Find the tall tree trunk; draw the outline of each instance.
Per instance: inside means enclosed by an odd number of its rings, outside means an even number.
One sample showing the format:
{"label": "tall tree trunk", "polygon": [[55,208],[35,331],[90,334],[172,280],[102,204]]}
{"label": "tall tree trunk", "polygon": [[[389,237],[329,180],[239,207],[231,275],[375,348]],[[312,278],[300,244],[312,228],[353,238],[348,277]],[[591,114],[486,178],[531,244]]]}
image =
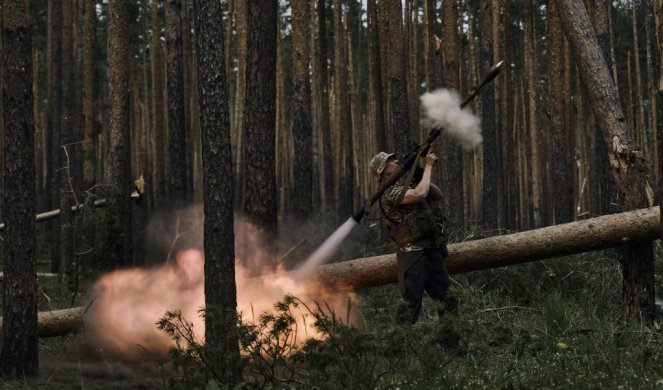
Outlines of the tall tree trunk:
{"label": "tall tree trunk", "polygon": [[83,147],[84,151],[83,176],[84,188],[89,189],[94,185],[95,181],[94,169],[95,155],[94,128],[94,119],[95,115],[94,106],[94,48],[96,32],[95,29],[95,23],[96,13],[94,0],[83,0],[84,5],[83,28],[83,106],[84,140]]}
{"label": "tall tree trunk", "polygon": [[191,107],[191,98],[193,91],[191,81],[192,52],[191,35],[191,27],[189,19],[189,0],[181,0],[181,30],[182,56],[183,114],[183,121],[186,161],[186,168],[187,176],[185,184],[185,191],[190,202],[194,197],[194,157],[193,142],[194,136],[193,129],[191,125],[192,112]]}
{"label": "tall tree trunk", "polygon": [[562,84],[558,81],[563,79],[564,65],[564,37],[559,18],[558,10],[554,0],[549,2],[548,26],[549,56],[548,79],[549,106],[548,113],[550,121],[553,148],[551,165],[554,206],[554,224],[571,222],[573,218],[573,189],[572,172],[573,166],[568,166],[569,159],[568,154],[573,150],[567,142],[569,138],[565,131],[566,119],[563,104]]}
{"label": "tall tree trunk", "polygon": [[[620,103],[595,33],[590,23],[584,6],[572,0],[557,0],[564,29],[572,47],[581,76],[586,88],[591,106],[605,144],[609,151],[608,156],[612,174],[618,191],[618,197],[622,212],[648,206],[646,195],[649,185],[647,180],[648,170],[647,163],[632,141],[624,121]],[[651,242],[626,245],[622,256],[624,314],[625,318],[637,318],[641,316],[651,320],[654,315],[654,263],[653,250]]]}
{"label": "tall tree trunk", "polygon": [[[49,40],[51,47],[49,81],[48,83],[51,89],[49,100],[49,108],[47,124],[47,132],[50,136],[47,142],[48,148],[47,162],[49,166],[48,173],[49,177],[48,181],[51,195],[49,209],[60,208],[60,180],[62,164],[61,139],[61,107],[60,103],[62,99],[62,9],[60,1],[49,1],[50,13],[50,36]],[[53,221],[51,225],[50,233],[51,253],[51,272],[58,273],[60,268],[60,226],[59,221]]]}
{"label": "tall tree trunk", "polygon": [[344,30],[343,13],[343,0],[334,0],[333,4],[334,36],[334,71],[333,75],[334,85],[334,114],[337,119],[335,124],[336,146],[334,153],[336,157],[335,182],[335,192],[338,198],[337,211],[341,216],[345,210],[353,209],[353,182],[354,184],[352,157],[352,128],[350,112],[351,108],[349,99],[347,73],[348,61]]}
{"label": "tall tree trunk", "polygon": [[[600,131],[595,128],[593,139],[596,145],[592,163],[594,164],[593,175],[598,176],[597,185],[592,187],[600,192],[599,214],[612,213],[618,210],[612,206],[615,202],[616,190],[610,172],[609,167],[605,162],[607,159],[607,150],[602,140]],[[612,59],[610,55],[610,38],[611,34],[609,22],[610,2],[606,0],[592,0],[590,10],[591,20],[597,35],[598,42],[608,67],[612,68]],[[616,86],[617,80],[613,80]]]}
{"label": "tall tree trunk", "polygon": [[376,0],[367,0],[367,7],[368,31],[368,45],[369,67],[368,71],[369,85],[369,96],[372,103],[372,114],[374,125],[374,143],[376,150],[383,151],[387,149],[388,145],[388,141],[384,121],[384,113],[382,76],[380,64],[380,46],[378,16],[376,4]]}
{"label": "tall tree trunk", "polygon": [[643,99],[643,92],[640,59],[640,47],[638,35],[639,26],[638,28],[637,1],[633,1],[631,5],[632,27],[634,66],[634,74],[636,82],[635,108],[636,112],[636,125],[632,130],[634,133],[641,134],[640,145],[641,150],[646,150],[646,145],[648,145],[644,109],[645,105]]}
{"label": "tall tree trunk", "polygon": [[233,386],[241,381],[241,370],[238,341],[239,337],[237,327],[235,274],[234,269],[235,258],[233,224],[233,187],[226,184],[233,181],[233,175],[230,132],[230,124],[224,64],[223,25],[222,11],[219,3],[212,1],[194,0],[196,23],[197,50],[200,81],[199,88],[203,153],[204,207],[205,216],[204,231],[205,261],[205,298],[206,312],[205,341],[214,351],[209,358],[216,382]]}
{"label": "tall tree trunk", "polygon": [[112,221],[109,228],[110,268],[118,268],[130,264],[132,253],[132,226],[131,193],[133,189],[133,183],[130,164],[131,158],[129,116],[129,97],[130,47],[128,23],[129,19],[129,0],[111,0],[109,4],[108,56],[110,106],[111,113],[109,128],[110,133],[108,159],[105,176],[106,183],[109,187],[109,193],[107,205],[112,214]]}
{"label": "tall tree trunk", "polygon": [[[440,181],[440,188],[443,192],[443,208],[446,212],[452,226],[463,226],[464,218],[465,202],[463,198],[463,153],[461,147],[453,142],[440,142],[440,151],[443,169],[439,170],[441,174]],[[443,36],[441,42],[440,55],[443,59],[444,77],[443,83],[445,88],[461,92],[460,71],[460,65],[461,55],[459,47],[458,26],[458,8],[457,1],[444,2],[442,19],[443,23]]]}
{"label": "tall tree trunk", "polygon": [[524,1],[525,27],[525,61],[527,108],[527,122],[524,126],[528,129],[529,139],[529,144],[528,159],[530,163],[530,174],[529,178],[530,188],[530,204],[533,221],[533,227],[537,228],[543,226],[542,211],[541,164],[539,160],[540,154],[539,146],[541,134],[538,125],[538,86],[536,54],[534,6],[532,1]]}
{"label": "tall tree trunk", "polygon": [[[482,133],[484,137],[483,148],[483,175],[482,198],[482,219],[483,227],[488,230],[498,229],[498,213],[499,209],[498,196],[500,192],[499,183],[499,148],[495,109],[495,90],[493,84],[488,84],[482,92],[481,98],[482,102]],[[492,45],[492,4],[486,1],[481,4],[479,11],[481,35],[481,55],[482,61],[481,65],[482,73],[486,74],[492,65],[493,56]]]}
{"label": "tall tree trunk", "polygon": [[260,0],[247,3],[247,47],[245,115],[244,152],[246,157],[245,198],[244,210],[249,220],[267,234],[267,253],[275,253],[274,235],[277,227],[277,212],[275,172],[275,132],[276,82],[275,78],[276,62],[277,4],[273,0]]}
{"label": "tall tree trunk", "polygon": [[234,162],[235,166],[235,177],[236,183],[235,202],[240,205],[244,205],[245,173],[244,142],[246,138],[245,134],[246,128],[244,115],[246,98],[246,85],[247,75],[246,71],[247,55],[247,5],[245,1],[234,1],[235,18],[237,39],[237,72],[234,105],[234,111],[232,133],[234,137],[235,148],[236,154]]}
{"label": "tall tree trunk", "polygon": [[379,22],[384,24],[387,32],[388,48],[386,55],[387,66],[389,105],[388,109],[390,126],[393,132],[394,142],[394,148],[397,153],[404,155],[409,151],[409,142],[415,138],[410,127],[407,80],[405,66],[405,56],[403,38],[402,1],[394,1],[380,2],[379,7],[386,7],[385,13],[386,19]]}
{"label": "tall tree trunk", "polygon": [[293,209],[295,217],[304,220],[310,216],[313,210],[312,197],[313,184],[312,179],[312,138],[311,109],[310,103],[311,97],[309,62],[309,35],[308,30],[310,7],[308,0],[292,0],[292,32],[293,55],[293,89],[292,110],[293,114],[292,133],[295,148],[294,161],[294,178]]}
{"label": "tall tree trunk", "polygon": [[438,52],[441,50],[437,41],[435,25],[436,17],[435,13],[436,1],[430,0],[423,0],[424,25],[423,29],[424,59],[424,76],[426,91],[431,92],[440,86],[440,57]]}
{"label": "tall tree trunk", "polygon": [[500,108],[502,117],[501,124],[502,128],[501,133],[503,137],[503,155],[505,156],[504,163],[503,185],[505,189],[505,205],[504,209],[505,217],[505,227],[510,230],[517,230],[518,211],[517,158],[516,140],[514,129],[514,109],[512,103],[516,98],[517,89],[512,84],[511,68],[512,60],[512,51],[513,45],[508,42],[512,42],[511,15],[511,0],[504,0],[503,5],[502,23],[503,27],[503,44],[501,49],[502,59],[505,63],[501,71],[500,78],[501,91]]}
{"label": "tall tree trunk", "polygon": [[152,144],[148,147],[152,150],[154,172],[150,173],[152,178],[151,182],[154,194],[154,204],[157,208],[161,208],[164,204],[165,200],[166,186],[166,156],[163,151],[164,149],[163,145],[167,145],[167,139],[168,135],[166,130],[164,106],[165,106],[164,95],[163,54],[163,48],[161,42],[161,26],[158,8],[158,0],[153,0],[151,10],[151,37],[150,35],[151,56],[150,60],[151,64],[152,101],[153,113],[152,117],[154,136],[148,141]]}
{"label": "tall tree trunk", "polygon": [[168,132],[169,157],[168,184],[169,197],[175,208],[184,206],[189,199],[187,191],[188,178],[191,174],[187,168],[186,130],[184,112],[183,73],[183,66],[181,20],[181,0],[167,0],[166,4],[165,23],[167,54],[167,60]]}
{"label": "tall tree trunk", "polygon": [[[657,144],[653,146],[658,149],[659,161],[658,159],[658,167],[659,175],[663,175],[663,0],[654,0],[653,4],[654,10],[655,31],[656,43],[656,48],[658,56],[658,68],[656,69],[658,78],[655,109],[658,117],[657,126],[654,130],[659,135]],[[659,193],[659,200],[663,198],[663,178],[659,177],[658,185]]]}
{"label": "tall tree trunk", "polygon": [[322,183],[321,191],[324,209],[332,208],[335,202],[334,195],[334,180],[332,152],[331,145],[332,145],[331,130],[329,118],[330,113],[329,100],[328,54],[328,49],[327,18],[328,12],[325,0],[317,0],[317,17],[318,32],[317,37],[319,70],[317,73],[318,81],[320,88],[320,116],[318,121],[319,125],[321,149],[320,168]]}
{"label": "tall tree trunk", "polygon": [[5,1],[1,8],[3,81],[2,90],[3,121],[5,130],[4,155],[4,213],[6,224],[3,271],[7,282],[3,284],[3,340],[0,355],[0,369],[4,375],[20,377],[38,374],[37,313],[36,250],[35,223],[35,194],[34,131],[32,104],[32,48],[28,2],[24,0]]}
{"label": "tall tree trunk", "polygon": [[59,151],[63,163],[60,178],[60,187],[61,191],[59,208],[61,209],[60,221],[60,265],[59,272],[61,282],[71,277],[71,266],[73,262],[74,218],[70,208],[76,203],[76,195],[74,187],[74,147],[73,143],[74,111],[73,59],[72,32],[73,24],[72,17],[73,9],[72,4],[73,0],[61,0],[62,14],[62,95],[59,102],[61,114],[61,147]]}

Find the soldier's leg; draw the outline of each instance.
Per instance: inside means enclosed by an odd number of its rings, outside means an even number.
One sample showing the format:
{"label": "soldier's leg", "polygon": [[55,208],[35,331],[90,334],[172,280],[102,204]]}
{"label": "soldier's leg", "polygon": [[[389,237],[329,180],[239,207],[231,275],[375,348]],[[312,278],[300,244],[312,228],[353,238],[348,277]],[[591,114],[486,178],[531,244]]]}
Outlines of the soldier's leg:
{"label": "soldier's leg", "polygon": [[417,320],[421,310],[423,296],[426,279],[426,263],[420,250],[415,252],[404,252],[398,253],[399,261],[405,262],[410,266],[402,272],[399,272],[401,295],[404,301],[398,308],[396,321],[400,324],[414,324]]}
{"label": "soldier's leg", "polygon": [[457,306],[457,300],[452,296],[448,292],[450,281],[449,276],[442,254],[436,249],[425,250],[426,255],[426,259],[428,275],[428,279],[426,280],[425,289],[431,298],[438,300],[443,304],[445,311],[452,312],[456,312]]}

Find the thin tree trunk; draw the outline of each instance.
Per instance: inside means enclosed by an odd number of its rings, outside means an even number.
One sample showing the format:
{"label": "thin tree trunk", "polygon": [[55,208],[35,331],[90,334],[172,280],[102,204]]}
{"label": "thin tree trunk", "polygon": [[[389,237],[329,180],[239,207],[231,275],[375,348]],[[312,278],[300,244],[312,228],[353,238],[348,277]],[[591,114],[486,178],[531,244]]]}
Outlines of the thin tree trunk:
{"label": "thin tree trunk", "polygon": [[61,115],[61,147],[59,151],[61,156],[63,169],[60,174],[60,187],[61,191],[59,208],[63,211],[59,219],[60,225],[60,281],[69,280],[72,276],[73,255],[74,227],[75,222],[70,207],[77,203],[74,185],[75,176],[74,167],[74,147],[73,143],[74,111],[74,96],[73,73],[74,64],[73,57],[73,37],[72,33],[73,25],[72,17],[73,9],[73,0],[63,0],[60,2],[62,9],[62,95],[59,102]]}
{"label": "thin tree trunk", "polygon": [[167,60],[168,132],[169,176],[168,185],[169,197],[175,208],[182,207],[190,199],[187,190],[187,185],[191,172],[188,172],[184,109],[183,74],[182,38],[181,29],[181,0],[166,0],[165,24],[167,53]]}
{"label": "thin tree trunk", "polygon": [[322,148],[322,154],[320,171],[323,178],[323,187],[322,191],[325,208],[331,208],[335,204],[334,179],[332,151],[332,141],[330,121],[329,92],[328,62],[327,27],[327,16],[328,14],[325,0],[318,0],[318,36],[319,58],[320,66],[319,70],[320,96],[321,101],[320,106],[321,113],[319,125],[320,129]]}
{"label": "thin tree trunk", "polygon": [[111,0],[109,4],[108,57],[110,104],[111,115],[109,127],[110,139],[108,161],[105,176],[106,183],[109,187],[108,206],[113,215],[109,233],[110,263],[110,268],[118,268],[130,264],[132,253],[132,220],[131,199],[129,195],[133,189],[133,183],[130,164],[131,156],[129,118],[129,97],[130,47],[128,23],[129,17],[129,0]]}
{"label": "thin tree trunk", "polygon": [[548,79],[549,109],[550,124],[552,135],[552,161],[551,170],[553,174],[554,224],[571,222],[573,218],[573,184],[571,171],[573,167],[568,165],[569,159],[568,155],[571,151],[567,142],[568,136],[565,131],[567,128],[564,108],[563,85],[558,81],[563,79],[564,69],[564,37],[559,18],[558,10],[555,1],[549,1],[548,25],[549,57]]}
{"label": "thin tree trunk", "polygon": [[83,148],[84,152],[83,175],[84,188],[89,189],[94,185],[95,181],[94,163],[95,159],[94,124],[95,111],[94,110],[94,61],[95,27],[95,5],[93,0],[83,0],[84,4],[83,29],[83,105],[84,139]]}
{"label": "thin tree trunk", "polygon": [[[49,1],[51,12],[51,27],[50,31],[51,57],[49,63],[51,67],[49,74],[51,90],[49,102],[49,119],[47,123],[47,131],[51,137],[47,143],[49,149],[47,159],[49,170],[50,205],[49,209],[60,208],[60,183],[61,169],[63,164],[61,148],[61,122],[62,78],[62,9],[60,1]],[[58,273],[60,269],[61,258],[60,249],[60,223],[51,223],[51,235],[50,239],[51,247],[51,272]]]}
{"label": "thin tree trunk", "polygon": [[524,1],[525,27],[525,62],[527,106],[527,119],[526,128],[528,129],[529,139],[528,159],[530,163],[529,177],[530,189],[530,205],[533,218],[533,227],[537,228],[543,226],[542,212],[541,175],[541,168],[539,147],[541,135],[538,126],[538,92],[535,33],[534,19],[534,9],[532,1]]}
{"label": "thin tree trunk", "polygon": [[[439,142],[440,156],[444,169],[440,169],[440,188],[444,194],[442,206],[450,221],[450,226],[464,226],[464,210],[467,209],[463,195],[463,155],[462,148],[454,142]],[[461,54],[459,47],[458,24],[458,3],[454,0],[445,2],[442,10],[443,30],[443,36],[441,42],[440,54],[444,70],[443,75],[445,88],[461,92],[460,66]]]}
{"label": "thin tree trunk", "polygon": [[[495,109],[495,90],[493,84],[488,84],[481,94],[482,104],[482,133],[484,138],[483,145],[483,167],[482,200],[481,208],[482,212],[482,226],[489,231],[499,228],[498,223],[499,219],[498,214],[499,209],[498,196],[500,192],[499,183],[499,148]],[[492,44],[492,2],[483,2],[479,8],[481,45],[481,68],[484,75],[491,68],[493,59]]]}
{"label": "thin tree trunk", "polygon": [[151,65],[153,112],[153,125],[154,135],[150,140],[150,149],[152,150],[154,171],[151,173],[154,196],[154,204],[157,208],[161,208],[165,203],[166,185],[165,187],[166,173],[166,156],[164,153],[164,145],[168,144],[168,134],[165,127],[164,93],[165,87],[163,71],[163,48],[161,42],[161,26],[158,8],[158,0],[152,0],[151,27],[151,35],[150,39],[151,53]]}
{"label": "thin tree trunk", "polygon": [[246,86],[247,38],[247,6],[245,1],[234,1],[235,18],[237,39],[237,70],[233,126],[233,133],[235,140],[235,148],[236,152],[235,161],[235,176],[236,184],[235,202],[240,205],[244,203],[245,178],[244,145],[246,128],[244,115],[246,96]]}
{"label": "thin tree trunk", "polygon": [[312,195],[313,184],[312,177],[312,138],[311,109],[310,103],[311,99],[309,60],[309,35],[308,30],[310,7],[308,0],[292,0],[293,62],[292,136],[294,140],[294,181],[293,206],[294,216],[299,219],[304,220],[310,216],[313,210]]}

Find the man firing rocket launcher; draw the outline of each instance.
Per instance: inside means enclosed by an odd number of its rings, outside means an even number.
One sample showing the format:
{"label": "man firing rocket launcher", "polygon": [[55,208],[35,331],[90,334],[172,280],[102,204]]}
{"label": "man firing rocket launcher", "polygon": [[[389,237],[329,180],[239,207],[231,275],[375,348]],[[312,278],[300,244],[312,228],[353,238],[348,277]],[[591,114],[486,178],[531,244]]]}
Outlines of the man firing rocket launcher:
{"label": "man firing rocket launcher", "polygon": [[[352,217],[358,224],[370,207],[377,202],[388,222],[387,229],[390,237],[398,247],[397,258],[399,287],[404,302],[399,307],[396,318],[397,322],[413,324],[417,321],[422,305],[422,301],[424,290],[433,298],[441,303],[440,315],[447,313],[455,313],[457,304],[456,299],[448,293],[449,277],[444,261],[448,254],[447,247],[448,231],[446,218],[437,203],[443,196],[439,188],[431,182],[432,171],[438,159],[430,149],[432,144],[443,131],[438,127],[434,127],[422,145],[414,145],[403,161],[399,161],[394,153],[378,152],[369,163],[371,173],[378,179],[379,188],[364,204],[354,211]],[[444,125],[451,111],[461,111],[475,97],[484,86],[498,75],[502,61],[492,68],[483,80],[459,106],[443,110],[438,124]],[[466,145],[477,146],[481,141],[477,118],[475,136],[464,140]],[[421,157],[424,161],[423,169],[418,163]],[[425,95],[422,100],[430,98]]]}

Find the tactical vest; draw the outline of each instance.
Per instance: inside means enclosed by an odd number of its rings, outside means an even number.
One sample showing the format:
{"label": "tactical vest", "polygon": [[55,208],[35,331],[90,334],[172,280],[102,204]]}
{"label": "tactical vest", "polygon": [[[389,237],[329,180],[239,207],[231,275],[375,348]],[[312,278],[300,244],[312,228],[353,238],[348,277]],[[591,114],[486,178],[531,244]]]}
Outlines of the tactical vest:
{"label": "tactical vest", "polygon": [[437,247],[441,248],[447,244],[448,236],[447,220],[439,207],[428,199],[418,203],[403,205],[399,205],[389,210],[385,209],[381,198],[380,200],[380,206],[385,216],[390,222],[387,227],[388,234],[398,247],[402,249],[410,245],[423,248]]}

